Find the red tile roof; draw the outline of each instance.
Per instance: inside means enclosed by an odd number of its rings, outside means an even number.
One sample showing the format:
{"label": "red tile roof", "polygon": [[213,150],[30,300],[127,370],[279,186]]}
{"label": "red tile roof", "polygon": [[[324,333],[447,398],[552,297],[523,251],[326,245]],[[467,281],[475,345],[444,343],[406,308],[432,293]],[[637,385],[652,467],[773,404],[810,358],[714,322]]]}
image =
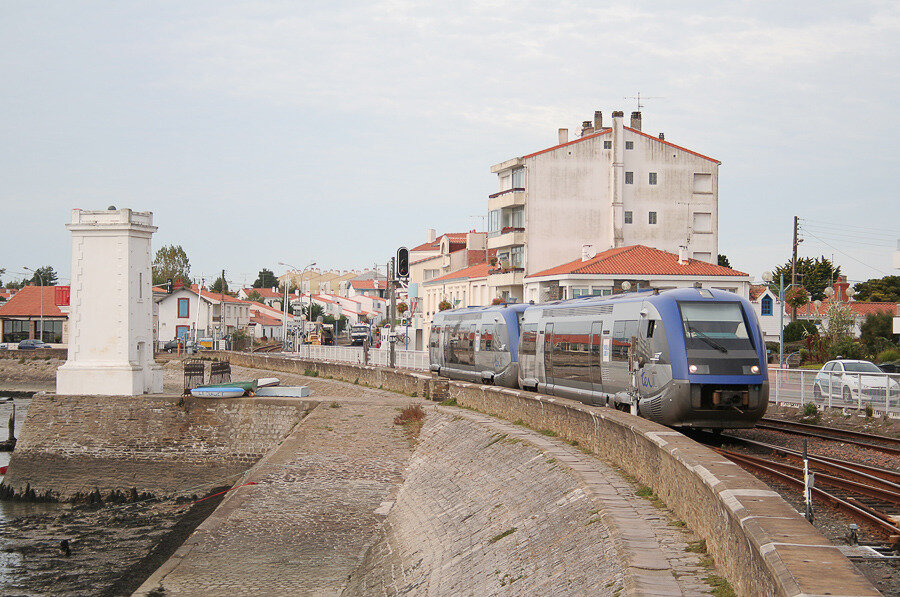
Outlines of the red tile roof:
{"label": "red tile roof", "polygon": [[486,263],[482,263],[477,265],[458,270],[430,280],[425,282],[424,284],[431,284],[437,282],[443,282],[457,280],[476,278],[482,278],[486,277],[490,266]]}
{"label": "red tile roof", "polygon": [[[201,292],[202,297],[213,302],[217,302],[222,301],[222,302],[246,304],[246,302],[228,294],[215,293],[204,287]],[[197,293],[198,285],[194,284],[189,287],[182,287],[185,289],[190,291],[195,294]]]}
{"label": "red tile roof", "polygon": [[[383,280],[366,279],[368,280],[351,280],[350,284],[354,289],[362,290],[387,289],[387,283]],[[377,287],[375,286],[377,281]]]}
{"label": "red tile roof", "polygon": [[633,245],[624,247],[610,249],[599,254],[587,261],[577,260],[527,276],[529,278],[570,274],[616,275],[656,275],[660,276],[679,275],[702,276],[747,276],[748,274],[729,268],[693,259],[687,259],[683,264],[679,264],[677,255],[657,249],[641,245]]}
{"label": "red tile roof", "polygon": [[280,320],[260,313],[256,311],[254,311],[255,314],[251,316],[250,321],[252,323],[257,323],[264,326],[280,326],[284,323]]}
{"label": "red tile roof", "polygon": [[[283,291],[274,291],[270,288],[266,287],[267,288],[244,288],[243,290],[248,296],[251,292],[255,291],[259,294],[261,298],[283,298]],[[296,295],[296,291],[292,294]]]}
{"label": "red tile roof", "polygon": [[[858,318],[863,318],[868,315],[882,313],[895,314],[899,303],[881,302],[859,302],[851,301],[842,303],[850,308],[851,312]],[[797,315],[801,317],[815,316],[816,317],[824,316],[833,302],[826,299],[822,301],[818,308],[811,302],[797,310]],[[785,303],[785,313],[790,312],[791,307]]]}
{"label": "red tile roof", "polygon": [[452,251],[454,245],[465,245],[466,238],[468,233],[446,233],[436,237],[435,242],[427,242],[408,250],[411,252],[420,251],[438,250],[440,247],[441,239],[446,236],[450,241]]}
{"label": "red tile roof", "polygon": [[[44,317],[67,317],[56,305],[56,286],[25,286],[14,295],[0,307],[0,317],[40,317],[42,311]],[[41,307],[41,297],[43,293],[43,311]]]}
{"label": "red tile roof", "polygon": [[768,286],[764,284],[759,285],[750,285],[749,292],[749,297],[751,301],[755,301],[762,295],[763,295],[768,288]]}

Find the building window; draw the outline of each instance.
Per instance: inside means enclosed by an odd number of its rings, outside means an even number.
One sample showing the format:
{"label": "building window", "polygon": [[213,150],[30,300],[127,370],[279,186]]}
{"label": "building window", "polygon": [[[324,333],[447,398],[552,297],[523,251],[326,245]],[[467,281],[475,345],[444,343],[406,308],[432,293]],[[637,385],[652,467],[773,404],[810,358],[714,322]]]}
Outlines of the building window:
{"label": "building window", "polygon": [[631,211],[625,211],[624,214],[624,223],[627,224],[632,224],[633,222],[633,212]]}
{"label": "building window", "polygon": [[189,298],[178,298],[178,318],[185,318],[189,317]]}
{"label": "building window", "polygon": [[650,212],[649,213],[649,224],[653,225],[657,224],[657,212],[653,211],[652,211]]}
{"label": "building window", "polygon": [[772,316],[772,309],[773,305],[772,298],[767,295],[762,298],[761,303],[761,315],[768,316]]}
{"label": "building window", "polygon": [[519,245],[517,246],[513,246],[510,250],[510,266],[518,268],[524,267],[524,245]]}
{"label": "building window", "polygon": [[626,171],[625,174],[625,184],[633,184],[634,173],[632,172]]}
{"label": "building window", "polygon": [[625,144],[625,149],[628,150],[632,150],[633,148],[633,141],[626,141]]}
{"label": "building window", "polygon": [[611,149],[612,147],[612,141],[610,140],[605,140],[603,143],[603,148],[606,149]]}
{"label": "building window", "polygon": [[491,210],[489,213],[489,234],[494,235],[499,232],[500,228],[501,216],[501,210]]}
{"label": "building window", "polygon": [[16,343],[22,340],[29,339],[29,321],[23,320],[3,320],[3,341],[6,342]]}
{"label": "building window", "polygon": [[512,171],[512,188],[525,188],[525,168],[519,168]]}
{"label": "building window", "polygon": [[505,191],[511,189],[511,176],[509,172],[505,172],[500,175],[499,180],[500,191]]}
{"label": "building window", "polygon": [[657,183],[657,173],[655,172],[650,172],[649,175],[649,184],[652,185],[656,185]]}
{"label": "building window", "polygon": [[180,325],[175,327],[175,335],[176,339],[186,340],[188,336],[190,327],[186,325]]}
{"label": "building window", "polygon": [[712,253],[708,252],[693,252],[693,259],[709,263],[713,263],[712,258]]}
{"label": "building window", "polygon": [[695,173],[693,179],[693,193],[712,193],[712,175],[709,173]]}
{"label": "building window", "polygon": [[693,215],[693,228],[694,232],[712,232],[711,213],[707,212],[695,212]]}

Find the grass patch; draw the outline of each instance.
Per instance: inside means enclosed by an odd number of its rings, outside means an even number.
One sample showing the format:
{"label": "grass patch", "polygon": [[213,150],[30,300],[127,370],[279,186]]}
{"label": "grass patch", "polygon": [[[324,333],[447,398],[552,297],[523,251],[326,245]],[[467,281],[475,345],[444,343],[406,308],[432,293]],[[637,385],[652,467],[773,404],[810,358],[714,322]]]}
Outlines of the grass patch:
{"label": "grass patch", "polygon": [[639,497],[649,498],[649,497],[653,496],[653,491],[650,487],[642,485],[635,491],[635,495]]}
{"label": "grass patch", "polygon": [[418,393],[419,392],[415,391],[410,394],[410,397],[418,397]]}
{"label": "grass patch", "polygon": [[330,403],[329,408],[340,408],[341,406],[338,402],[334,401]]}
{"label": "grass patch", "polygon": [[578,447],[579,445],[578,441],[574,440],[567,442],[574,447]]}
{"label": "grass patch", "polygon": [[676,520],[669,523],[671,527],[672,526],[682,528],[686,527],[686,523],[680,520]]}
{"label": "grass patch", "polygon": [[705,539],[700,540],[692,542],[691,541],[685,549],[686,552],[705,554],[707,553],[707,548]]}
{"label": "grass patch", "polygon": [[305,369],[303,375],[305,376],[314,377],[318,377],[319,374],[318,371],[310,369]]}
{"label": "grass patch", "polygon": [[424,423],[425,416],[425,412],[421,405],[417,404],[412,404],[403,409],[394,419],[394,424],[405,427],[409,438],[413,439],[417,437]]}
{"label": "grass patch", "polygon": [[489,540],[488,544],[492,544],[517,531],[517,527],[513,527],[497,535]]}
{"label": "grass patch", "polygon": [[556,432],[550,429],[542,429],[538,432],[542,435],[550,437],[557,437],[558,435]]}
{"label": "grass patch", "polygon": [[440,402],[439,405],[444,406],[457,406],[457,402],[455,398],[449,398]]}
{"label": "grass patch", "polygon": [[716,575],[710,575],[701,579],[713,588],[712,594],[716,597],[736,597],[736,594],[728,581],[723,577]]}
{"label": "grass patch", "polygon": [[514,425],[521,426],[526,426],[523,420],[520,418],[521,419],[516,419],[513,423]]}

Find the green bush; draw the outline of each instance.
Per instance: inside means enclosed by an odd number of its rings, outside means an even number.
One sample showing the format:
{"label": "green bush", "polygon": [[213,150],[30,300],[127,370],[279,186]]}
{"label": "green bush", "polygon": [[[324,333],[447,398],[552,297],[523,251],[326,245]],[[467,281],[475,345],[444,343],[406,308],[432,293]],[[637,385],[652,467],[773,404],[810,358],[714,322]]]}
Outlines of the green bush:
{"label": "green bush", "polygon": [[876,361],[879,363],[890,362],[900,360],[900,349],[894,348],[890,348],[878,353]]}
{"label": "green bush", "polygon": [[785,343],[795,342],[801,340],[808,335],[818,335],[818,329],[815,323],[811,321],[801,319],[789,323],[784,327],[783,338]]}
{"label": "green bush", "polygon": [[839,356],[845,359],[865,359],[867,356],[867,352],[861,343],[848,339],[844,339],[833,344],[828,350],[830,359],[834,359]]}

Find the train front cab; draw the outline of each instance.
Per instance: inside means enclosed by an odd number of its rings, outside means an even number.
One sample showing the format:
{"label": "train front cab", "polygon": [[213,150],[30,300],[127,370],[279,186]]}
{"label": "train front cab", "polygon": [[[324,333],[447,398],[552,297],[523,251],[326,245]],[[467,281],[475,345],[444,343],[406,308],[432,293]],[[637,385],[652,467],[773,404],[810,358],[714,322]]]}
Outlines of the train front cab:
{"label": "train front cab", "polygon": [[747,301],[731,293],[701,289],[680,291],[654,304],[665,324],[671,356],[671,379],[662,393],[639,400],[640,415],[667,425],[684,427],[716,429],[751,427],[764,415],[768,404],[769,386],[766,366],[765,347],[754,312]]}

